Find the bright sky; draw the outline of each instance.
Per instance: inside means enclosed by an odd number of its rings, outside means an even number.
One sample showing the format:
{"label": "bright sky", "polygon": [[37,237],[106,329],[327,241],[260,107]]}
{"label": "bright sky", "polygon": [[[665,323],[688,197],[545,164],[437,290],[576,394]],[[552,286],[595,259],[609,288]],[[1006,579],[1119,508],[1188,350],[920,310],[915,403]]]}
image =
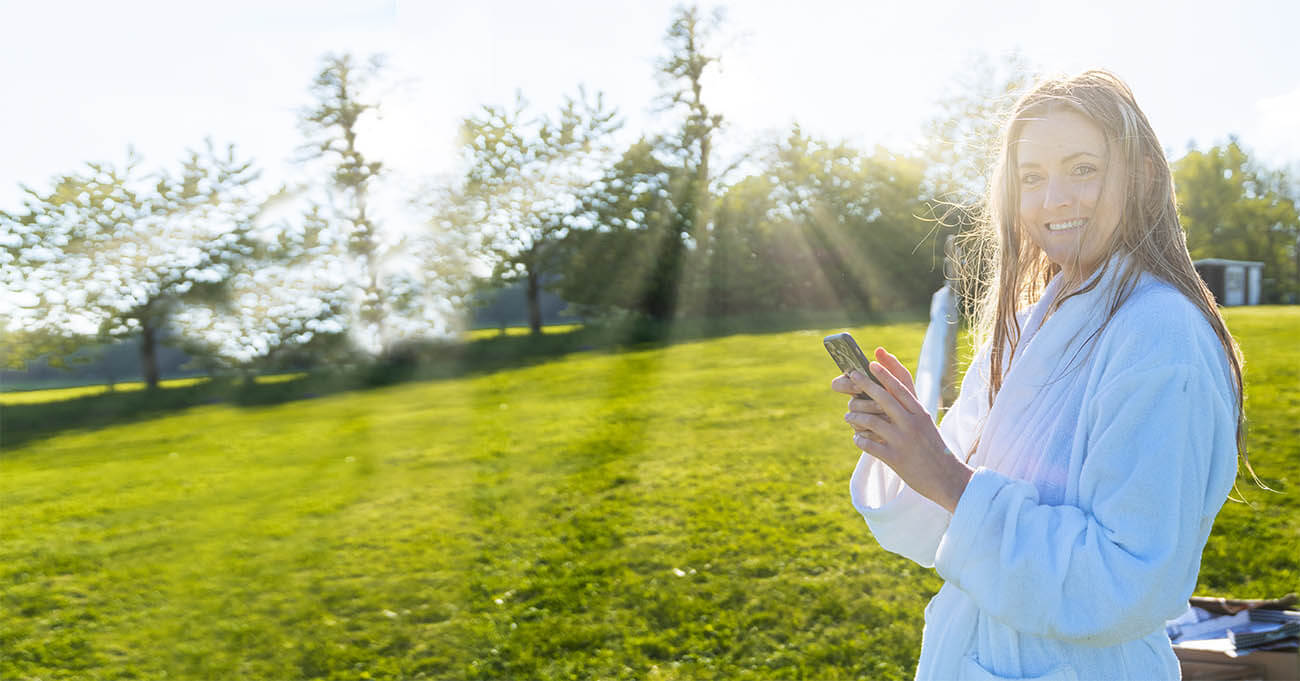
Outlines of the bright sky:
{"label": "bright sky", "polygon": [[[518,90],[545,111],[580,85],[605,92],[636,132],[657,126],[648,106],[658,89],[653,72],[674,2],[667,0],[349,0],[140,1],[0,0],[0,22],[7,30],[0,47],[0,81],[7,94],[0,118],[5,141],[0,169],[0,209],[19,209],[19,181],[43,189],[51,176],[95,159],[121,162],[130,143],[144,156],[146,169],[174,165],[184,150],[211,136],[219,143],[234,142],[275,180],[292,177],[290,158],[300,139],[294,113],[309,102],[308,87],[326,51],[387,52],[395,82],[383,92],[384,118],[363,131],[362,150],[389,164],[394,182],[408,188],[455,165],[458,120],[484,103],[507,104]],[[866,145],[904,146],[916,142],[933,105],[974,54],[1003,55],[1018,49],[1036,65],[1056,72],[1097,65],[1113,68],[1129,81],[1165,146],[1179,154],[1191,139],[1205,147],[1235,133],[1267,162],[1300,165],[1300,58],[1295,57],[1300,2],[1116,1],[987,3],[964,1],[737,0],[729,5],[721,73],[708,85],[707,100],[728,119],[728,138],[740,145],[797,120],[810,132]]]}

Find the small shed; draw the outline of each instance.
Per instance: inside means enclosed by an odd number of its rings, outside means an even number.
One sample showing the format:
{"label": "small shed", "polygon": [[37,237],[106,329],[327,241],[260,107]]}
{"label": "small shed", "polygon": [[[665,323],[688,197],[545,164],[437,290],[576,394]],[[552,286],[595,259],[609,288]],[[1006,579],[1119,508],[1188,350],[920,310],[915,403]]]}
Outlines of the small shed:
{"label": "small shed", "polygon": [[1260,301],[1263,262],[1245,261],[1211,258],[1194,261],[1195,268],[1221,306],[1258,305]]}

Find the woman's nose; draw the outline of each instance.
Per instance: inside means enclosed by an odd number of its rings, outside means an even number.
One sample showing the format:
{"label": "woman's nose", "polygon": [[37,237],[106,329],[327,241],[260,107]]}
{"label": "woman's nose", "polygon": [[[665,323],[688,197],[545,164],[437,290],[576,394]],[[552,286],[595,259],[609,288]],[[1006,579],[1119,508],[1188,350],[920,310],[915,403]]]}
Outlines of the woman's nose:
{"label": "woman's nose", "polygon": [[1049,177],[1044,195],[1044,208],[1052,208],[1070,205],[1073,199],[1070,189],[1069,184],[1062,179]]}

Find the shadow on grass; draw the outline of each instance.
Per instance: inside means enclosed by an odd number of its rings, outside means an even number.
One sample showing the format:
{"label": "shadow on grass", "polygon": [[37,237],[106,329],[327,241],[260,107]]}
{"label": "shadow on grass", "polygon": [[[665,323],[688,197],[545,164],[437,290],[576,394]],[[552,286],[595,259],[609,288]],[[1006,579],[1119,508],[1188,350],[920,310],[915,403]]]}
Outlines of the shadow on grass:
{"label": "shadow on grass", "polygon": [[90,429],[148,420],[197,406],[223,404],[252,407],[270,405],[415,381],[444,380],[532,366],[577,352],[592,351],[614,352],[657,348],[683,342],[741,334],[771,334],[804,329],[924,321],[923,313],[909,312],[871,319],[853,318],[844,313],[788,314],[780,316],[687,320],[668,322],[640,319],[584,326],[570,331],[539,335],[502,335],[455,343],[431,343],[404,349],[395,358],[368,366],[338,370],[315,371],[297,379],[273,383],[214,380],[181,387],[166,387],[153,391],[108,392],[43,403],[0,405],[0,457],[10,449],[72,429]]}

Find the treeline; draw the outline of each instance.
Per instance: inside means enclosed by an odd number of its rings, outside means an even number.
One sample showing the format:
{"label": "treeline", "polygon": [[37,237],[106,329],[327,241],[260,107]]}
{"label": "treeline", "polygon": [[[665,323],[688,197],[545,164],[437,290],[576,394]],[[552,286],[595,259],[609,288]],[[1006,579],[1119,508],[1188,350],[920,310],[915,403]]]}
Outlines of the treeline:
{"label": "treeline", "polygon": [[[3,365],[19,366],[33,357],[66,358],[81,346],[138,337],[144,380],[157,384],[157,343],[173,344],[210,371],[361,363],[395,358],[457,333],[469,307],[502,286],[523,285],[534,332],[541,327],[540,291],[548,288],[588,319],[616,315],[656,321],[837,309],[864,316],[922,307],[943,279],[942,243],[970,218],[947,207],[977,202],[987,163],[984,151],[1000,112],[1029,78],[1025,65],[1013,62],[1005,74],[985,63],[972,83],[943,99],[940,114],[925,125],[932,144],[912,153],[860,148],[807,134],[797,124],[777,138],[752,141],[735,157],[722,159],[715,149],[728,133],[726,117],[710,107],[706,77],[718,64],[716,37],[723,15],[688,7],[676,11],[664,39],[664,55],[656,64],[662,129],[642,132],[626,147],[619,112],[580,88],[553,112],[534,112],[521,96],[510,106],[485,106],[462,121],[462,166],[405,201],[423,216],[420,230],[400,229],[378,208],[388,174],[382,162],[363,153],[358,131],[380,110],[373,88],[387,68],[382,59],[327,55],[298,121],[304,134],[301,179],[266,193],[258,189],[259,170],[232,146],[208,143],[170,168],[145,173],[134,155],[121,166],[96,162],[27,193],[21,213],[0,213],[0,266],[9,302],[4,328]],[[1266,301],[1300,293],[1296,178],[1258,165],[1234,142],[1188,154],[1174,164],[1190,242],[1195,255],[1265,260]]]}

